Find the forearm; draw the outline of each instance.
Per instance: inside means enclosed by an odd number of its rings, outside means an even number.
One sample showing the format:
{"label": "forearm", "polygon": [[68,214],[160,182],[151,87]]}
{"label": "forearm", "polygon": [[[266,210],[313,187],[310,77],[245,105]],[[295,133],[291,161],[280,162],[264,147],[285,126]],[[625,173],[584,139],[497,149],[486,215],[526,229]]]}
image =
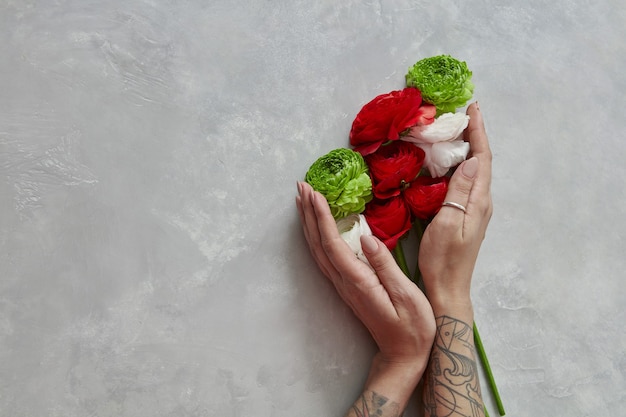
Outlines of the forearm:
{"label": "forearm", "polygon": [[425,374],[423,399],[426,417],[436,417],[446,415],[480,417],[485,416],[478,375],[477,359],[473,335],[473,311],[470,300],[441,302],[435,301],[433,307],[436,319],[437,331],[427,370]]}
{"label": "forearm", "polygon": [[363,392],[348,411],[344,417],[363,417],[367,416],[394,417],[401,416],[407,404],[426,368],[426,359],[420,360],[413,363],[387,363],[377,355],[374,359]]}

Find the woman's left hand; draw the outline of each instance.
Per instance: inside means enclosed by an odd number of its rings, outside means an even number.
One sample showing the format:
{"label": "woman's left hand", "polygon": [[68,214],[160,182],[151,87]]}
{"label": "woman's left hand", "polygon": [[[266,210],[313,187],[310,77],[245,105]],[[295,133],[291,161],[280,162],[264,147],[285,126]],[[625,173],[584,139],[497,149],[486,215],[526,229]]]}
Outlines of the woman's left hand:
{"label": "woman's left hand", "polygon": [[380,362],[391,365],[413,365],[423,372],[432,346],[435,332],[435,322],[430,304],[420,289],[403,274],[392,255],[382,242],[373,236],[361,236],[361,243],[365,254],[375,271],[358,259],[340,235],[325,198],[319,193],[314,191],[308,183],[300,182],[298,186],[299,195],[295,198],[305,236],[313,256],[323,273],[331,280],[340,296],[367,328],[377,344],[380,351],[377,356]]}

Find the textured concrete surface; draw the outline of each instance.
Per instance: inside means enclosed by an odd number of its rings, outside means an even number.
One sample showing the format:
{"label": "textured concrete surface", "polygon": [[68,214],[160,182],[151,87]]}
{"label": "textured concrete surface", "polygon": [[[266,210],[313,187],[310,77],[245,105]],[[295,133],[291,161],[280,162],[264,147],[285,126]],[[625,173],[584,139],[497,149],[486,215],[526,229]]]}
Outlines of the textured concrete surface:
{"label": "textured concrete surface", "polygon": [[[316,269],[299,229],[294,205],[295,183],[319,155],[346,144],[351,121],[362,105],[376,95],[402,87],[405,69],[423,57],[447,52],[469,63],[494,150],[494,215],[476,270],[473,291],[477,319],[509,416],[621,416],[626,398],[625,173],[626,140],[626,7],[623,1],[341,1],[182,1],[0,0],[0,416],[339,416],[359,393],[374,349],[369,336]],[[497,414],[487,395],[492,417]]]}

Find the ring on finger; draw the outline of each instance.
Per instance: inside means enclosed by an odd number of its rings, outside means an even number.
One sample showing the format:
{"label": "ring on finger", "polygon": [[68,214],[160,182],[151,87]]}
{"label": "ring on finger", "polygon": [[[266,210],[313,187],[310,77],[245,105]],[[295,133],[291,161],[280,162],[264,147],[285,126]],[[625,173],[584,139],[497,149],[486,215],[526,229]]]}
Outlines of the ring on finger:
{"label": "ring on finger", "polygon": [[464,213],[466,212],[466,208],[462,205],[454,202],[448,201],[446,201],[442,203],[442,207],[445,206],[447,206],[455,208],[460,210]]}

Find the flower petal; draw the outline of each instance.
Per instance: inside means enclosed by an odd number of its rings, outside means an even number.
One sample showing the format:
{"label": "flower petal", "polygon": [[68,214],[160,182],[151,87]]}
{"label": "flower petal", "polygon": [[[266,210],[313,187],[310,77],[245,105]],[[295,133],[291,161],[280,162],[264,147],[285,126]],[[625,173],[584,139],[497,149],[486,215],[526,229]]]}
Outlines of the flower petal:
{"label": "flower petal", "polygon": [[339,220],[336,223],[341,237],[349,246],[358,259],[362,261],[371,267],[361,247],[360,238],[363,235],[372,235],[372,232],[365,218],[362,214],[352,214]]}
{"label": "flower petal", "polygon": [[441,207],[446,195],[449,181],[447,177],[436,178],[424,177],[418,177],[404,193],[405,200],[413,215],[418,218],[424,220],[434,217]]}
{"label": "flower petal", "polygon": [[420,110],[421,94],[419,89],[408,87],[401,90],[393,91],[389,93],[379,95],[362,107],[353,122],[349,137],[350,143],[356,151],[364,155],[374,152],[385,142],[389,140],[397,140],[402,132],[412,126],[416,125],[423,117],[424,110]]}
{"label": "flower petal", "polygon": [[376,152],[365,157],[365,161],[369,167],[373,186],[373,192],[375,196],[380,199],[390,198],[400,194],[404,185],[409,183],[415,179],[422,168],[424,157],[424,152],[420,149],[412,144],[401,141],[395,141],[378,149]]}
{"label": "flower petal", "polygon": [[456,140],[449,142],[442,142],[436,143],[431,146],[429,171],[433,177],[439,177],[445,175],[450,168],[456,166],[466,159],[469,152],[470,147],[469,143],[462,140]]}
{"label": "flower petal", "polygon": [[364,214],[371,229],[374,235],[380,239],[390,250],[394,249],[399,239],[407,232],[411,229],[411,214],[408,206],[400,195],[386,200],[372,200],[366,207]]}
{"label": "flower petal", "polygon": [[401,140],[417,143],[434,143],[453,140],[459,137],[468,125],[470,117],[463,113],[445,113],[435,119],[433,123],[426,125],[420,125],[410,128],[408,134],[401,137]]}

